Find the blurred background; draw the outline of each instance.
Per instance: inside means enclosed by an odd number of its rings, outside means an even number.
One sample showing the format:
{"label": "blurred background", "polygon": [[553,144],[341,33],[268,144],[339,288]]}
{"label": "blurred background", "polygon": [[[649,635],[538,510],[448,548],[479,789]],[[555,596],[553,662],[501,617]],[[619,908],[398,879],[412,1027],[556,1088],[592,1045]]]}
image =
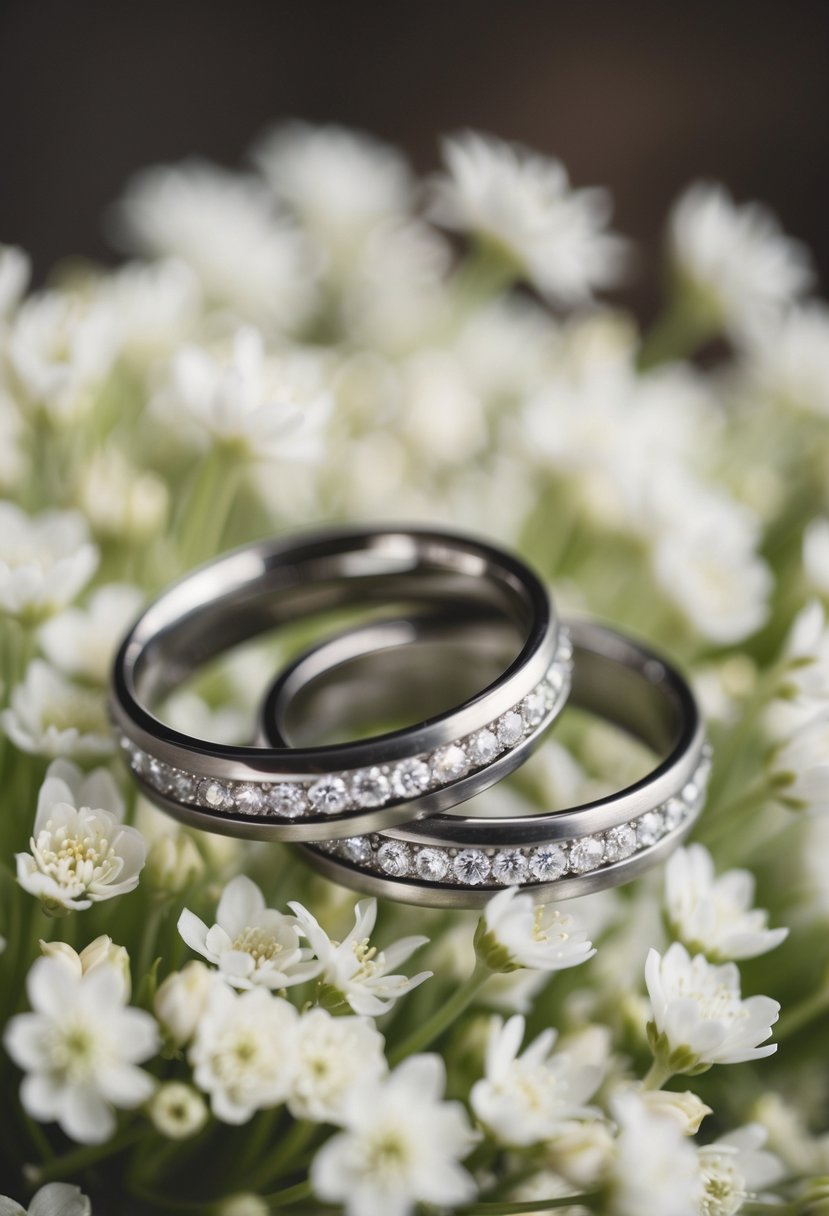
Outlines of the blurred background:
{"label": "blurred background", "polygon": [[655,305],[659,229],[671,200],[688,181],[701,176],[723,180],[739,200],[762,199],[778,212],[786,229],[812,246],[825,288],[829,266],[829,8],[825,0],[675,4],[620,0],[418,3],[244,0],[131,3],[5,0],[0,9],[0,240],[19,243],[32,252],[39,280],[57,259],[71,252],[113,261],[101,218],[131,172],[144,164],[197,153],[237,165],[254,135],[275,118],[296,117],[355,125],[403,146],[420,170],[436,165],[438,134],[470,125],[560,156],[577,185],[607,184],[615,197],[617,228],[638,241],[644,257],[625,300],[646,317]]}

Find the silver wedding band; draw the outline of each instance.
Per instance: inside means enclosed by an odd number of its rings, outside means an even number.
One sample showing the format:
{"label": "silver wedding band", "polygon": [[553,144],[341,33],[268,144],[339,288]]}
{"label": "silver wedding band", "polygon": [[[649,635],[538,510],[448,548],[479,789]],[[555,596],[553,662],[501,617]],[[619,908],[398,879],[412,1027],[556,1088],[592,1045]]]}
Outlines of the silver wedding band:
{"label": "silver wedding band", "polygon": [[[185,576],[151,603],[126,636],[115,660],[111,684],[111,714],[119,741],[141,790],[157,805],[186,824],[216,832],[261,840],[318,841],[381,829],[443,811],[485,789],[518,766],[539,743],[565,703],[570,687],[571,653],[542,582],[521,560],[477,539],[453,533],[391,527],[387,529],[329,529],[295,538],[263,541],[229,553]],[[424,607],[467,614],[471,621],[488,615],[514,633],[513,648],[502,669],[483,685],[474,686],[466,699],[417,723],[364,740],[320,746],[232,746],[204,741],[172,729],[156,715],[158,704],[207,663],[233,647],[285,625],[354,607],[404,610],[414,623]]]}

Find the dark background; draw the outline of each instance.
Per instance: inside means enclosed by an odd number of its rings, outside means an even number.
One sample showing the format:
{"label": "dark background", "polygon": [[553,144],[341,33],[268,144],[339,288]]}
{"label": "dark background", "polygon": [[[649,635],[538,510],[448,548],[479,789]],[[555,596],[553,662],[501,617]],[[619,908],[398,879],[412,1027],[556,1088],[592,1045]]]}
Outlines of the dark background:
{"label": "dark background", "polygon": [[0,239],[22,244],[33,253],[39,279],[62,254],[77,253],[110,259],[100,217],[133,169],[195,152],[237,164],[251,138],[273,118],[302,117],[361,126],[403,146],[420,169],[436,165],[438,133],[472,125],[561,156],[578,185],[607,184],[614,193],[618,229],[636,238],[645,254],[630,299],[647,312],[653,302],[660,225],[672,198],[691,179],[702,176],[723,180],[740,199],[761,198],[775,208],[787,229],[812,245],[824,285],[829,274],[829,4],[812,0],[780,0],[776,3],[604,0],[562,2],[446,0],[442,3],[242,0],[170,0],[166,3],[0,0]]}

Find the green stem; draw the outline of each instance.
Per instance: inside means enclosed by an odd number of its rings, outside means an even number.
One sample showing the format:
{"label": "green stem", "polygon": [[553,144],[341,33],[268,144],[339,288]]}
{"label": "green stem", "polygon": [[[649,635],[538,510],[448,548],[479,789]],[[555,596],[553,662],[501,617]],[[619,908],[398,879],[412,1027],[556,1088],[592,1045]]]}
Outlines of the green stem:
{"label": "green stem", "polygon": [[819,990],[782,1014],[777,1025],[775,1033],[775,1038],[779,1043],[802,1029],[817,1019],[829,1013],[829,980]]}
{"label": "green stem", "polygon": [[294,1123],[284,1136],[273,1154],[263,1162],[259,1170],[252,1171],[247,1180],[247,1185],[254,1190],[279,1180],[283,1173],[295,1170],[302,1152],[320,1129],[319,1125],[305,1120],[299,1120]]}
{"label": "green stem", "polygon": [[117,1155],[138,1141],[145,1134],[145,1128],[133,1126],[104,1144],[85,1146],[56,1157],[47,1164],[37,1169],[34,1180],[39,1185],[52,1180],[65,1180],[77,1175],[89,1166]]}
{"label": "green stem", "polygon": [[718,327],[710,312],[700,305],[691,293],[679,290],[664,312],[660,315],[642,341],[638,363],[640,371],[647,371],[660,364],[690,357],[706,342],[716,336]]}
{"label": "green stem", "polygon": [[664,1062],[655,1058],[648,1072],[643,1080],[643,1088],[647,1090],[659,1090],[673,1076],[673,1072],[669,1066]]}
{"label": "green stem", "polygon": [[235,501],[240,471],[240,458],[217,446],[212,449],[204,459],[193,481],[180,518],[178,531],[181,560],[187,567],[211,557],[220,549],[228,520]]}
{"label": "green stem", "polygon": [[472,973],[455,991],[441,1007],[389,1053],[389,1061],[393,1066],[410,1055],[423,1050],[437,1040],[468,1007],[473,1001],[492,974],[489,968],[478,962]]}
{"label": "green stem", "polygon": [[696,838],[708,847],[715,845],[745,826],[745,821],[756,813],[772,796],[772,788],[765,776],[754,782],[744,794],[719,808],[714,821],[707,820],[696,834]]}
{"label": "green stem", "polygon": [[155,957],[155,948],[161,923],[169,907],[169,900],[158,897],[157,902],[152,903],[148,910],[143,928],[140,946],[137,958],[135,976],[136,988],[139,987],[144,978],[149,972]]}
{"label": "green stem", "polygon": [[262,1197],[271,1209],[276,1209],[298,1203],[313,1196],[310,1179],[306,1179],[302,1182]]}
{"label": "green stem", "polygon": [[568,1196],[559,1196],[529,1201],[510,1201],[491,1203],[481,1202],[456,1209],[458,1216],[514,1216],[514,1214],[544,1211],[551,1209],[575,1206],[591,1208],[600,1197],[600,1192],[596,1191]]}

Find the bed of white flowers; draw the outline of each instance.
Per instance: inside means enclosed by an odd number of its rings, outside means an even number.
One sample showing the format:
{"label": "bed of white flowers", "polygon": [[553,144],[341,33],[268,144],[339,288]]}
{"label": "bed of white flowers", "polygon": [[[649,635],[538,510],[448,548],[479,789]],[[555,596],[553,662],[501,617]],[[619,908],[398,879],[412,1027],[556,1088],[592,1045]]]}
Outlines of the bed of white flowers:
{"label": "bed of white flowers", "polygon": [[[195,160],[139,173],[108,220],[116,240],[137,258],[114,271],[67,261],[44,290],[28,291],[28,258],[14,245],[0,251],[0,725],[0,1029],[0,1213],[70,1216],[163,1212],[247,1216],[282,1210],[404,1216],[416,1209],[496,1216],[529,1211],[635,1216],[829,1212],[829,625],[829,311],[814,299],[811,257],[759,204],[738,204],[717,184],[692,185],[667,219],[664,313],[650,330],[596,295],[636,273],[636,249],[612,232],[606,192],[572,187],[561,163],[474,133],[445,141],[442,172],[418,181],[397,151],[343,130],[291,124],[264,136],[238,173]],[[185,831],[139,800],[114,752],[105,710],[106,673],[118,637],[146,598],[188,567],[233,544],[316,520],[441,520],[508,541],[541,569],[568,610],[595,613],[664,647],[691,672],[709,720],[716,758],[710,797],[693,843],[631,887],[535,912],[526,896],[506,889],[478,917],[362,900],[308,873],[288,850]],[[628,741],[571,711],[528,767],[489,798],[552,807],[627,782],[642,758]],[[257,699],[279,656],[262,643],[229,657],[165,706],[169,722],[218,741],[250,738]]]}

